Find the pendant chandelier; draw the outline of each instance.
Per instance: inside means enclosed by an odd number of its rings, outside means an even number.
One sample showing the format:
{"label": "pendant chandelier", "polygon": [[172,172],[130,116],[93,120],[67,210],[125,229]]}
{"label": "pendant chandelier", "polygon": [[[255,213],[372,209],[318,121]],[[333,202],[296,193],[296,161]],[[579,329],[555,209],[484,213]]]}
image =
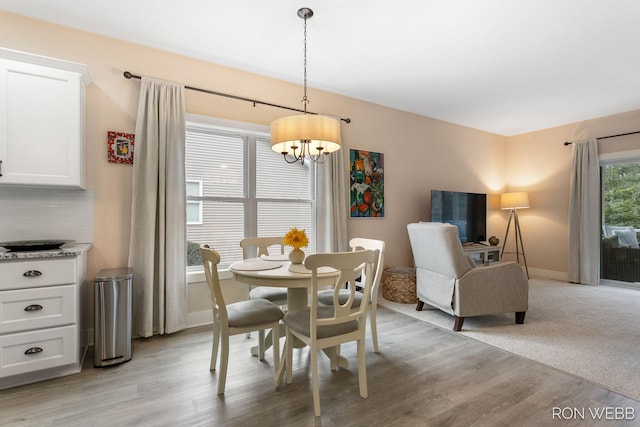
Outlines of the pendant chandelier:
{"label": "pendant chandelier", "polygon": [[297,11],[298,16],[304,20],[304,92],[302,100],[304,114],[284,117],[273,121],[270,126],[271,142],[272,150],[283,155],[286,162],[291,163],[299,162],[303,165],[308,156],[312,161],[319,163],[326,161],[327,154],[340,149],[340,121],[335,118],[306,112],[309,101],[307,95],[307,20],[313,16],[313,11],[308,8],[302,8]]}

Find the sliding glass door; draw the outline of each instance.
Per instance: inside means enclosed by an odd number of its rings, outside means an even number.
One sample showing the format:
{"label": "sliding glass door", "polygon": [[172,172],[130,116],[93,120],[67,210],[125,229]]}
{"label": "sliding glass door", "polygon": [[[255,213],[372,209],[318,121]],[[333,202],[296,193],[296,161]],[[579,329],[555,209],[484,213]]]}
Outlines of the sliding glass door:
{"label": "sliding glass door", "polygon": [[640,287],[640,247],[638,243],[638,232],[640,232],[640,158],[630,159],[601,161],[602,228],[601,251],[601,279],[606,283]]}

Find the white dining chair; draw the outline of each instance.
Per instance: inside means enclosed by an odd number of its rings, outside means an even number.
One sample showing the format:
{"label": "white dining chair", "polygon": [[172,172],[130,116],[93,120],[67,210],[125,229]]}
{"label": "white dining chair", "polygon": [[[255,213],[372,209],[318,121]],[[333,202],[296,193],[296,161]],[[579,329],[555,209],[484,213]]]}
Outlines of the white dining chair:
{"label": "white dining chair", "polygon": [[[320,407],[318,369],[318,351],[329,348],[331,359],[331,370],[337,370],[337,357],[336,349],[340,344],[352,341],[357,341],[358,374],[360,397],[368,398],[366,375],[366,358],[364,346],[365,338],[367,304],[362,304],[357,308],[353,308],[356,298],[355,283],[357,276],[361,277],[363,289],[362,295],[365,302],[370,297],[373,281],[373,268],[378,256],[378,251],[362,250],[347,252],[314,254],[307,257],[304,263],[305,267],[311,271],[311,305],[305,309],[286,313],[283,320],[287,327],[286,338],[286,383],[291,384],[292,377],[293,339],[297,338],[310,347],[314,412],[316,416],[320,416]],[[324,267],[330,267],[340,272],[332,286],[334,303],[330,306],[320,305],[317,298],[319,289],[318,274]],[[339,286],[345,282],[349,283],[349,295],[345,299]]]}
{"label": "white dining chair", "polygon": [[217,394],[224,394],[229,354],[229,337],[233,335],[242,334],[252,331],[271,328],[273,332],[273,353],[274,375],[278,370],[280,360],[279,343],[279,323],[284,314],[280,308],[271,302],[264,299],[258,299],[226,304],[221,290],[217,267],[220,261],[220,254],[205,244],[200,250],[206,277],[210,292],[213,311],[213,340],[210,369],[215,371],[217,359],[218,349],[221,349]]}
{"label": "white dining chair", "polygon": [[[378,250],[378,257],[374,266],[374,274],[371,295],[368,306],[370,313],[370,325],[374,352],[379,353],[377,330],[377,322],[376,318],[377,312],[377,304],[380,284],[384,268],[384,259],[385,241],[363,238],[351,238],[349,245],[352,250],[359,250],[363,249],[372,250]],[[333,305],[333,290],[326,290],[318,292],[318,301],[324,305]],[[340,289],[340,302],[344,301],[350,294],[349,289]],[[362,293],[358,292],[355,295],[354,307],[359,307],[362,300]],[[356,287],[361,287],[360,283],[356,281]]]}
{"label": "white dining chair", "polygon": [[[271,255],[269,251],[269,247],[278,247],[280,255],[284,255],[284,250],[283,237],[279,236],[273,237],[251,237],[245,238],[240,241],[240,245],[243,250],[243,260],[255,256],[259,257]],[[286,288],[278,287],[271,287],[259,286],[251,289],[249,295],[250,299],[266,299],[273,302],[277,305],[284,306],[287,300],[287,293]],[[255,248],[256,254],[252,253],[252,248]]]}
{"label": "white dining chair", "polygon": [[[241,240],[240,245],[243,251],[243,259],[255,257],[270,256],[269,248],[275,249],[279,250],[279,255],[284,255],[283,236],[274,236],[272,237],[248,237]],[[265,299],[272,302],[281,308],[285,308],[287,304],[287,289],[282,287],[256,286],[258,287],[249,286],[249,299]],[[258,356],[262,361],[266,349],[265,340],[265,331],[259,331]],[[249,333],[246,337],[250,337]]]}

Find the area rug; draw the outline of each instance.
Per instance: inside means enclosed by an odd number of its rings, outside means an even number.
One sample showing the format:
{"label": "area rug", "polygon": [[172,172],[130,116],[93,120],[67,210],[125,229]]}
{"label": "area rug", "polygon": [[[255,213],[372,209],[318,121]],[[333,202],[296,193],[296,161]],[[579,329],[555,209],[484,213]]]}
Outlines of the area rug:
{"label": "area rug", "polygon": [[380,305],[448,330],[452,333],[468,337],[573,374],[618,393],[640,401],[640,290],[607,286],[588,286],[548,280],[530,279],[529,308],[523,325],[515,324],[514,313],[466,318],[461,332],[452,332],[454,317],[437,310],[415,311],[415,304],[399,304],[379,297]]}

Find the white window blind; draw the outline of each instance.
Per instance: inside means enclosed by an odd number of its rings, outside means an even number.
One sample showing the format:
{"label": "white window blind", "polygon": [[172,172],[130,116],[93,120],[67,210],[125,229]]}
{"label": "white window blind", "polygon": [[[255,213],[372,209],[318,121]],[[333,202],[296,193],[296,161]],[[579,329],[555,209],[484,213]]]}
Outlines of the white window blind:
{"label": "white window blind", "polygon": [[[185,160],[187,183],[187,241],[193,252],[197,252],[196,246],[207,243],[221,254],[220,268],[225,268],[231,263],[242,259],[242,252],[239,243],[244,237],[257,236],[282,236],[292,227],[306,230],[310,243],[306,251],[315,251],[314,212],[313,165],[287,164],[279,153],[272,152],[268,139],[253,132],[246,132],[197,123],[187,122]],[[201,203],[202,219],[200,224],[190,224],[190,203]],[[189,270],[201,269],[201,260],[188,260]],[[191,182],[201,181],[200,194]]]}

